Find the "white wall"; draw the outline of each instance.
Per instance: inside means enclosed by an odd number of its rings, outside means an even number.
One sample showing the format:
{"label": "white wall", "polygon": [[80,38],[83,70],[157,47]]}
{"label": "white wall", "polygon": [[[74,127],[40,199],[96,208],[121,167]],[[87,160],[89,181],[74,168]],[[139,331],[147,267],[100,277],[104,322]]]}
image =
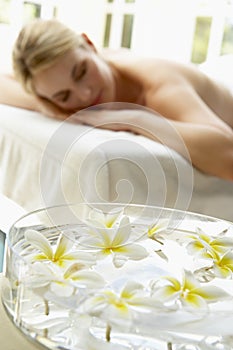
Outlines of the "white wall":
{"label": "white wall", "polygon": [[11,57],[12,47],[14,42],[16,38],[16,34],[15,30],[7,25],[1,24],[0,25],[0,72],[11,72]]}
{"label": "white wall", "polygon": [[174,1],[168,0],[138,0],[138,7],[140,7],[135,18],[135,26],[133,36],[132,49],[138,53],[142,53],[146,55],[150,55],[176,59],[182,61],[188,61],[190,58],[195,21],[194,10],[195,3],[191,0],[178,0]]}
{"label": "white wall", "polygon": [[78,32],[85,32],[93,41],[98,47],[102,46],[104,32],[105,22],[105,14],[106,0],[68,0],[64,1],[60,1],[59,4],[58,18],[65,23]]}

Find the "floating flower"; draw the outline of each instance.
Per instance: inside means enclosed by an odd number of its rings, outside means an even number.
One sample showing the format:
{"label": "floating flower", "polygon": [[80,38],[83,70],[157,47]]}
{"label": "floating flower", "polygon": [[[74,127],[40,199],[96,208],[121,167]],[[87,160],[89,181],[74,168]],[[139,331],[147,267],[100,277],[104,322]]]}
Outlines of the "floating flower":
{"label": "floating flower", "polygon": [[170,276],[166,277],[159,283],[161,281],[156,281],[152,286],[153,297],[154,296],[165,303],[173,303],[181,305],[187,307],[203,309],[204,310],[208,308],[207,304],[228,298],[229,296],[225,291],[218,287],[212,285],[210,286],[202,286],[198,280],[196,280],[191,272],[184,270],[183,278],[181,282],[175,278]]}
{"label": "floating flower", "polygon": [[149,226],[147,233],[147,234],[150,239],[155,239],[153,240],[158,241],[158,239],[163,238],[163,233],[167,233],[168,224],[168,220],[161,220]]}
{"label": "floating flower", "polygon": [[89,218],[88,222],[91,223],[92,226],[97,227],[101,227],[112,228],[119,220],[123,213],[122,208],[115,208],[112,210],[106,213],[101,210],[99,210],[95,208],[89,214]]}
{"label": "floating flower", "polygon": [[38,262],[33,265],[31,274],[25,283],[32,289],[40,289],[38,294],[44,294],[49,290],[57,295],[57,296],[68,297],[72,295],[78,289],[89,288],[87,289],[96,288],[102,288],[105,283],[104,279],[96,272],[88,268],[90,267],[83,264],[78,263],[74,263],[65,270],[56,265],[49,265]]}
{"label": "floating flower", "polygon": [[207,258],[211,258],[211,257],[215,252],[218,253],[224,253],[228,250],[233,248],[233,238],[229,237],[220,237],[218,238],[212,237],[203,232],[201,229],[197,228],[197,234],[191,235],[189,237],[192,241],[187,245],[187,249],[190,254],[197,254],[202,257]]}
{"label": "floating flower", "polygon": [[135,260],[140,260],[145,258],[148,254],[147,250],[139,244],[133,243],[130,241],[131,235],[131,227],[128,216],[124,216],[120,221],[119,226],[108,228],[95,228],[95,235],[89,235],[89,237],[84,237],[81,242],[83,246],[94,249],[98,252],[98,257],[105,257],[109,255],[113,255],[113,262],[116,267],[121,267],[128,259]]}
{"label": "floating flower", "polygon": [[219,254],[214,254],[213,259],[213,271],[216,277],[223,278],[232,278],[233,274],[233,253],[232,251],[227,251],[223,256],[217,255]]}
{"label": "floating flower", "polygon": [[208,254],[209,264],[208,266],[203,267],[199,269],[194,272],[195,275],[200,281],[205,282],[209,281],[215,278],[215,277],[222,278],[232,278],[233,276],[233,253],[232,251],[228,251],[221,255],[214,251],[212,251],[212,252]]}
{"label": "floating flower", "polygon": [[40,232],[35,230],[30,229],[25,232],[25,237],[26,241],[32,245],[32,246],[40,251],[40,253],[36,253],[31,255],[32,261],[49,261],[60,266],[64,266],[68,263],[75,261],[81,261],[92,265],[95,261],[94,255],[86,252],[78,251],[74,251],[73,248],[74,243],[65,236],[61,234],[56,242],[53,246],[44,235]]}
{"label": "floating flower", "polygon": [[163,239],[164,238],[163,236],[164,232],[166,235],[168,226],[168,220],[161,220],[151,225],[148,229],[147,234],[148,238],[152,239],[160,243],[159,239]]}
{"label": "floating flower", "polygon": [[132,281],[128,281],[124,287],[121,292],[118,293],[111,289],[110,288],[103,290],[92,297],[88,298],[84,303],[83,312],[87,312],[89,315],[98,317],[107,322],[107,324],[123,327],[129,327],[133,321],[133,315],[135,311],[142,312],[147,312],[155,308],[159,303],[155,301],[155,299],[150,297],[142,284]]}

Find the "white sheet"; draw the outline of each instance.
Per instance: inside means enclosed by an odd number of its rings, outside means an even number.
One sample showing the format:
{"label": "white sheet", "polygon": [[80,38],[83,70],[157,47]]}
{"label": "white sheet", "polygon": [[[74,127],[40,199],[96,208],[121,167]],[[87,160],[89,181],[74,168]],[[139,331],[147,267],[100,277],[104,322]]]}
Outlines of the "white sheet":
{"label": "white sheet", "polygon": [[64,124],[58,121],[47,118],[37,113],[0,104],[0,192],[7,196],[29,211],[45,206],[70,202],[93,201],[108,201],[157,205],[192,211],[232,220],[233,216],[232,204],[233,192],[233,183],[203,174],[190,166],[188,162],[177,153],[160,144],[143,137],[125,132],[114,132],[106,130],[95,129],[69,123]]}

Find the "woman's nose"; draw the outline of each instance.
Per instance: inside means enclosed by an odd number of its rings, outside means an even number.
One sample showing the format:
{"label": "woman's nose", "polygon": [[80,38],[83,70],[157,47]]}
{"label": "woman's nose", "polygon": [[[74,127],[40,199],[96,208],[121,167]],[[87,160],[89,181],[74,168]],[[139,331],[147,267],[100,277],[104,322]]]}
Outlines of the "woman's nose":
{"label": "woman's nose", "polygon": [[76,88],[77,93],[77,97],[80,101],[81,102],[86,103],[90,102],[92,96],[92,92],[91,87],[83,85],[84,86],[78,86],[80,87]]}

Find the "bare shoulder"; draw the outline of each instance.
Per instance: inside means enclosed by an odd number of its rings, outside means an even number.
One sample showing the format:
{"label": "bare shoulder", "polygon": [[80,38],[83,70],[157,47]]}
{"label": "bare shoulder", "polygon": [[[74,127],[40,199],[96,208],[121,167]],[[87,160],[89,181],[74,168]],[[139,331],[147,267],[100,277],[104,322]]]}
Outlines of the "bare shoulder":
{"label": "bare shoulder", "polygon": [[128,49],[121,49],[119,50],[107,50],[103,52],[105,58],[114,64],[118,69],[122,71],[126,74],[133,76],[140,81],[146,86],[157,87],[161,85],[167,84],[171,85],[177,83],[185,82],[185,81],[195,85],[195,86],[199,84],[206,78],[204,74],[200,72],[198,68],[192,64],[185,64],[178,62],[160,58],[154,57],[145,57],[136,55]]}
{"label": "bare shoulder", "polygon": [[203,98],[207,95],[207,91],[213,90],[213,85],[209,77],[199,70],[198,67],[191,63],[183,63],[166,59],[154,57],[146,57],[135,55],[132,51],[125,49],[120,50],[110,50],[106,51],[105,58],[109,61],[126,77],[138,83],[142,88],[146,100],[150,100],[152,97],[158,99],[163,98],[168,95],[171,96],[179,96],[182,91],[187,88],[194,91]]}

